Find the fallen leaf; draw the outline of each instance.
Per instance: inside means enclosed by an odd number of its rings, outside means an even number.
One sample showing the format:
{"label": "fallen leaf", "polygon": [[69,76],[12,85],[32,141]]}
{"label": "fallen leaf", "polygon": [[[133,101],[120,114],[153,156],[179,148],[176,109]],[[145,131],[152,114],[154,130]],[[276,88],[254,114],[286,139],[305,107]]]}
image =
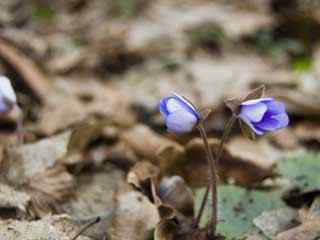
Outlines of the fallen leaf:
{"label": "fallen leaf", "polygon": [[[271,174],[271,169],[266,169],[256,164],[252,161],[249,161],[238,156],[233,156],[228,148],[229,147],[224,147],[221,158],[218,164],[218,174],[221,179],[227,180],[231,178],[240,184],[246,185],[250,184],[254,185],[261,181]],[[208,176],[207,157],[204,150],[203,140],[199,138],[194,138],[188,142],[186,146],[186,152],[185,157],[180,165],[180,170],[178,171],[187,181],[191,186],[204,186],[207,182]],[[213,152],[218,152],[219,147],[220,143],[218,139],[209,138],[209,144]]]}
{"label": "fallen leaf", "polygon": [[23,79],[36,95],[38,97],[45,102],[47,96],[49,95],[52,89],[51,84],[49,80],[40,70],[31,59],[26,56],[12,45],[8,42],[1,38],[0,39],[0,56],[6,60],[22,77]]}
{"label": "fallen leaf", "polygon": [[294,129],[294,134],[296,134],[297,138],[302,141],[308,143],[313,141],[320,142],[320,125],[316,124],[318,123],[307,122],[303,122],[303,123],[297,125]]}
{"label": "fallen leaf", "polygon": [[152,237],[152,232],[156,225],[159,221],[159,217],[156,206],[151,203],[148,198],[141,193],[137,191],[133,190],[132,186],[124,186],[118,190],[120,191],[116,195],[116,203],[113,217],[112,222],[112,226],[110,230],[110,234],[113,240],[127,240],[129,235],[131,240],[147,240],[151,235]]}
{"label": "fallen leaf", "polygon": [[[276,168],[276,172],[284,178],[289,179],[297,188],[298,186],[299,193],[309,192],[310,191],[319,190],[320,182],[320,178],[319,174],[320,168],[319,159],[319,155],[315,153],[304,153],[306,154],[301,154],[281,161],[277,164]],[[294,194],[298,194],[295,190]]]}
{"label": "fallen leaf", "polygon": [[[170,169],[172,165],[176,164],[177,161],[179,161],[184,152],[184,148],[179,144],[154,132],[148,127],[144,125],[136,125],[136,126],[122,133],[120,138],[135,151],[137,155],[144,157],[160,165],[161,172],[165,172]],[[166,150],[170,149],[170,155],[164,155],[160,153]]]}
{"label": "fallen leaf", "polygon": [[[89,81],[77,81],[75,85],[73,81],[69,81],[59,80],[61,81],[56,81],[58,90],[47,97],[48,101],[41,111],[40,114],[40,123],[39,130],[44,134],[49,135],[63,129],[87,121],[92,118],[97,117],[105,121],[105,125],[115,125],[125,127],[129,127],[135,123],[135,117],[133,113],[130,109],[130,103],[126,97],[113,88],[107,86],[91,80]],[[62,118],[65,121],[61,121]]]}
{"label": "fallen leaf", "polygon": [[125,184],[125,180],[124,173],[120,170],[110,164],[107,164],[104,171],[100,171],[92,173],[81,173],[78,180],[77,185],[73,192],[74,197],[67,202],[62,205],[61,208],[64,212],[68,213],[71,216],[76,219],[90,219],[100,215],[101,213],[108,212],[113,212],[115,205],[115,194],[122,185]]}
{"label": "fallen leaf", "polygon": [[[247,190],[243,188],[232,185],[220,185],[218,188],[218,217],[219,223],[217,226],[217,232],[226,238],[226,240],[242,239],[246,234],[255,229],[252,221],[264,211],[280,208],[285,206],[284,202],[281,199],[281,195],[277,192],[268,192],[252,190]],[[199,209],[205,189],[196,191],[196,208]],[[209,223],[210,209],[207,208],[201,222],[202,226],[205,226]]]}
{"label": "fallen leaf", "polygon": [[[51,216],[49,215],[39,220],[33,221],[26,221],[12,220],[0,221],[0,238],[3,240],[9,240],[16,239],[14,240],[37,239],[70,239],[70,235],[71,236],[75,235],[78,230],[78,228],[72,221],[69,217],[65,215],[61,215]],[[77,240],[90,240],[89,238],[80,236]]]}
{"label": "fallen leaf", "polygon": [[47,169],[40,173],[36,174],[29,178],[27,180],[23,187],[30,196],[33,204],[33,210],[37,216],[43,216],[47,214],[52,209],[59,209],[59,204],[60,204],[73,194],[74,186],[74,180],[72,175],[68,173],[64,167],[60,166],[55,166],[57,167]]}
{"label": "fallen leaf", "polygon": [[282,158],[284,157],[284,154],[269,143],[267,139],[260,139],[256,141],[251,141],[247,139],[240,137],[236,137],[231,140],[226,146],[230,153],[234,158],[238,158],[242,160],[253,164],[265,170],[270,170],[273,165]]}
{"label": "fallen leaf", "polygon": [[177,211],[169,205],[161,204],[163,205],[158,206],[158,211],[161,219],[159,223],[158,223],[154,232],[154,239],[157,240],[208,240],[207,232],[205,230],[197,229],[193,228],[191,219],[186,217],[182,214]]}
{"label": "fallen leaf", "polygon": [[54,167],[62,157],[64,157],[67,153],[67,149],[69,141],[71,135],[71,131],[67,131],[58,135],[32,143],[27,144],[13,148],[8,149],[7,154],[8,160],[6,174],[7,179],[12,182],[16,184],[20,184],[24,183],[29,178],[37,174],[40,174],[47,169]]}
{"label": "fallen leaf", "polygon": [[160,184],[159,191],[159,196],[162,201],[162,203],[171,207],[185,216],[191,219],[194,217],[194,202],[193,193],[191,189],[187,185],[183,179],[179,176],[174,176],[170,177],[166,177],[162,179]]}
{"label": "fallen leaf", "polygon": [[320,230],[319,228],[320,222],[319,220],[315,220],[313,221],[309,221],[297,227],[281,233],[277,235],[275,239],[278,240],[302,240],[300,239],[307,240],[312,240],[316,239],[320,237]]}
{"label": "fallen leaf", "polygon": [[270,211],[266,211],[262,212],[262,214],[254,219],[253,220],[254,225],[260,229],[267,237],[272,238],[273,238],[279,233],[287,230],[298,225],[298,214],[296,210],[289,208],[281,208],[279,209],[272,210]]}
{"label": "fallen leaf", "polygon": [[25,217],[30,209],[31,203],[31,198],[27,193],[17,190],[10,186],[2,183],[0,185],[0,209],[3,209],[0,215],[2,219],[5,218],[7,213],[9,217],[13,217],[13,216],[9,214],[12,209],[14,213],[13,212],[14,217],[17,215],[21,217]]}

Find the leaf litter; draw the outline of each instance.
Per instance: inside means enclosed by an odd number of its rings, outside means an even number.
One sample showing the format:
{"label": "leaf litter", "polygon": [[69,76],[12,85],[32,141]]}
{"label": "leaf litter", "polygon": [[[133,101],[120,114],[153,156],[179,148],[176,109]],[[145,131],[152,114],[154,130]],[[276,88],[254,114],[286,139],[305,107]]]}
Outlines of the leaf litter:
{"label": "leaf litter", "polygon": [[[231,96],[238,97],[261,84],[267,85],[267,94],[285,102],[293,122],[290,127],[274,135],[252,141],[240,137],[239,131],[234,128],[225,146],[219,164],[219,237],[227,239],[315,239],[319,237],[318,196],[318,150],[319,86],[317,82],[319,57],[318,38],[319,15],[314,1],[284,1],[283,5],[275,1],[246,1],[238,2],[218,1],[138,1],[122,0],[117,2],[97,0],[90,1],[74,0],[69,2],[25,1],[1,1],[0,71],[11,78],[24,114],[24,144],[18,145],[16,139],[16,118],[11,116],[0,120],[1,177],[0,188],[0,239],[71,239],[89,221],[98,217],[102,220],[77,239],[146,239],[167,240],[175,239],[208,240],[204,231],[194,229],[192,221],[199,207],[199,198],[208,178],[205,152],[201,141],[194,132],[183,136],[175,136],[164,132],[164,124],[156,110],[159,99],[173,90],[188,97],[201,108],[209,107],[213,110],[208,118],[209,143],[214,153],[218,151],[223,125],[229,113],[223,102]],[[301,28],[290,29],[292,22]],[[305,33],[309,26],[312,30],[310,34]],[[205,209],[205,215],[209,216],[210,210]],[[265,49],[259,49],[262,40]],[[299,17],[302,13],[307,13],[307,17]],[[205,217],[201,224],[208,223]]]}

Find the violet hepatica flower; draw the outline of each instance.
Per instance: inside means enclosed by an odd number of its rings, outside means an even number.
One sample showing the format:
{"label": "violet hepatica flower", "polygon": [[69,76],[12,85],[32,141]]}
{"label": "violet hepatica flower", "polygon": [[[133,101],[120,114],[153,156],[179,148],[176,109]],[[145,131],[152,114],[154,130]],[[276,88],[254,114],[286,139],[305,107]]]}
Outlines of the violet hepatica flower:
{"label": "violet hepatica flower", "polygon": [[260,99],[255,99],[242,102],[240,105],[240,111],[239,118],[249,126],[257,135],[261,135],[267,132],[272,132],[285,127],[289,124],[289,119],[287,113],[286,114],[284,103],[276,101],[272,98],[258,98]]}
{"label": "violet hepatica flower", "polygon": [[0,76],[0,115],[8,113],[16,104],[17,102],[16,95],[14,91],[10,81],[7,77],[3,76]]}
{"label": "violet hepatica flower", "polygon": [[200,120],[200,114],[190,101],[183,97],[177,94],[173,93],[171,96],[161,99],[159,106],[160,113],[161,113],[165,120],[166,125],[168,132],[179,133],[184,133],[189,132],[197,125]]}

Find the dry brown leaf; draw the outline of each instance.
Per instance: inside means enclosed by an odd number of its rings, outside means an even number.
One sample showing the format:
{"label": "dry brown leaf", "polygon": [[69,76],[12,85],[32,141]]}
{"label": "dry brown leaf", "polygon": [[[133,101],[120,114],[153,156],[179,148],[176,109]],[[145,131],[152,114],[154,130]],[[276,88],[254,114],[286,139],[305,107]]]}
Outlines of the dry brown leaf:
{"label": "dry brown leaf", "polygon": [[122,187],[119,191],[116,196],[116,204],[112,221],[112,226],[110,230],[110,234],[113,240],[127,240],[129,235],[131,240],[145,240],[149,239],[152,235],[152,231],[156,225],[159,221],[159,217],[156,206],[151,203],[146,196],[139,192],[132,189],[132,187],[127,185]]}
{"label": "dry brown leaf", "polygon": [[0,56],[6,60],[22,77],[27,84],[33,91],[36,95],[38,97],[42,100],[46,100],[45,98],[48,96],[52,89],[51,84],[49,80],[40,70],[35,64],[34,62],[13,46],[4,39],[0,37]]}
{"label": "dry brown leaf", "polygon": [[154,165],[149,162],[145,161],[142,161],[137,163],[132,167],[127,175],[127,182],[134,185],[135,187],[139,188],[143,188],[145,183],[146,184],[148,180],[156,181],[160,174],[160,169]]}
{"label": "dry brown leaf", "polygon": [[[34,221],[24,221],[12,220],[0,221],[0,240],[13,240],[40,239],[70,239],[70,236],[74,236],[79,229],[72,221],[69,216],[63,215],[49,216],[51,215],[45,217],[40,220]],[[89,238],[80,236],[77,240],[90,240]]]}
{"label": "dry brown leaf", "polygon": [[320,223],[319,219],[315,220],[306,222],[299,226],[291,229],[287,231],[281,233],[277,235],[275,239],[278,240],[314,240],[320,237]]}
{"label": "dry brown leaf", "polygon": [[[6,218],[8,213],[9,217],[15,217],[19,216],[21,217],[26,216],[30,209],[31,203],[31,197],[27,194],[24,192],[19,191],[8,185],[1,183],[0,184],[0,209],[6,210],[8,211],[1,211],[0,218]],[[9,214],[11,209],[12,211],[13,209],[13,216]]]}
{"label": "dry brown leaf", "polygon": [[62,157],[64,157],[67,153],[67,149],[69,141],[71,135],[71,131],[67,131],[58,135],[32,143],[27,144],[20,146],[8,149],[7,154],[8,160],[6,173],[7,179],[13,183],[18,184],[26,183],[24,182],[29,178],[34,176],[34,175],[43,173],[47,169],[54,167]]}
{"label": "dry brown leaf", "polygon": [[[270,175],[270,169],[266,169],[256,164],[252,161],[248,161],[247,159],[243,159],[237,156],[233,156],[226,146],[222,153],[222,154],[218,167],[219,177],[226,180],[230,178],[234,180],[238,183],[248,185],[252,184],[255,185],[256,183],[261,181]],[[206,156],[202,139],[200,138],[193,138],[186,146],[186,155],[183,166],[182,170],[180,170],[180,174],[184,177],[190,185],[197,186],[203,186],[207,183],[208,177],[208,170]],[[210,138],[209,143],[213,151],[217,153],[219,146],[219,140]]]}
{"label": "dry brown leaf", "polygon": [[316,123],[308,122],[298,124],[294,129],[294,132],[298,138],[300,140],[306,142],[313,141],[320,142],[320,125]]}
{"label": "dry brown leaf", "polygon": [[160,204],[160,199],[159,199],[157,194],[159,182],[160,170],[158,167],[147,161],[140,161],[142,162],[138,162],[132,167],[127,175],[127,182],[133,185],[134,186],[143,193],[150,199],[150,201],[156,205]]}
{"label": "dry brown leaf", "polygon": [[[123,132],[121,135],[121,139],[133,149],[138,155],[149,159],[154,162],[159,164],[162,173],[169,169],[179,161],[184,152],[184,148],[179,144],[154,132],[148,127],[144,125],[136,125],[135,127]],[[170,154],[166,154],[162,151],[168,151],[169,150]]]}
{"label": "dry brown leaf", "polygon": [[251,141],[245,138],[241,137],[236,137],[231,140],[227,145],[227,149],[234,158],[238,158],[245,162],[253,164],[262,169],[266,170],[270,170],[273,165],[280,159],[285,155],[269,143],[267,139],[262,139],[255,141]]}
{"label": "dry brown leaf", "polygon": [[105,125],[110,124],[119,125],[125,127],[133,125],[135,122],[135,118],[133,113],[130,109],[130,102],[125,96],[118,93],[115,89],[111,88],[92,80],[86,81],[65,81],[61,80],[56,82],[57,84],[58,91],[48,97],[47,103],[42,110],[40,114],[40,131],[44,134],[49,135],[58,131],[87,120],[92,117],[97,116],[105,120]]}
{"label": "dry brown leaf", "polygon": [[193,194],[191,190],[180,176],[173,176],[171,177],[166,177],[161,180],[159,191],[159,196],[162,201],[162,203],[171,207],[185,216],[190,218],[194,218],[194,203]]}
{"label": "dry brown leaf", "polygon": [[117,190],[125,183],[124,173],[120,170],[116,168],[109,164],[104,171],[86,173],[80,174],[78,179],[77,186],[74,191],[74,197],[62,206],[63,211],[67,213],[73,217],[77,219],[88,219],[93,218],[105,212],[112,212],[115,206],[114,199],[114,195]]}
{"label": "dry brown leaf", "polygon": [[270,137],[274,143],[282,149],[287,150],[294,150],[300,148],[299,139],[295,131],[292,131],[292,129],[282,129],[281,131],[275,132]]}
{"label": "dry brown leaf", "polygon": [[43,216],[47,214],[52,209],[59,209],[59,204],[60,204],[73,194],[74,186],[74,181],[73,176],[68,173],[64,167],[60,166],[56,166],[56,167],[44,170],[43,172],[34,175],[27,180],[24,186],[25,191],[30,195],[33,205],[33,210],[37,216]]}
{"label": "dry brown leaf", "polygon": [[105,151],[105,156],[107,160],[118,163],[118,164],[126,167],[133,166],[139,159],[136,154],[134,150],[126,143],[122,141],[120,141],[114,145],[108,146],[106,146]]}
{"label": "dry brown leaf", "polygon": [[259,216],[254,219],[253,222],[264,234],[270,238],[274,237],[279,233],[287,230],[298,225],[298,213],[296,210],[288,208],[282,208],[264,212]]}
{"label": "dry brown leaf", "polygon": [[307,240],[318,239],[320,236],[320,199],[318,195],[313,201],[310,208],[309,209],[303,208],[299,210],[299,220],[301,224],[286,231],[284,231],[278,234],[275,239],[278,240],[301,240],[299,239]]}
{"label": "dry brown leaf", "polygon": [[154,232],[154,239],[157,240],[208,240],[206,231],[193,228],[192,225],[192,221],[168,205],[160,205],[158,208],[159,214],[161,218],[160,222],[158,223]]}

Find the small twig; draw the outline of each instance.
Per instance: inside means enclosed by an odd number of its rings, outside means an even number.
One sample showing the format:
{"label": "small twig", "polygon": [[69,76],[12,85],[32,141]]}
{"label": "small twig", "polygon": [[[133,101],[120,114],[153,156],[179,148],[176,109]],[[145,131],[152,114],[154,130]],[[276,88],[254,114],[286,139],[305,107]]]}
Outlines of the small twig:
{"label": "small twig", "polygon": [[81,229],[80,230],[71,240],[75,240],[89,228],[94,225],[98,223],[98,221],[99,223],[101,219],[102,218],[98,217],[89,222]]}
{"label": "small twig", "polygon": [[[232,127],[236,120],[236,116],[232,116],[226,125],[225,125],[222,137],[219,145],[218,152],[216,156],[216,161],[215,165],[217,165],[219,163],[223,150],[224,143],[225,143],[231,131]],[[209,182],[207,186],[205,194],[202,200],[198,215],[196,219],[195,226],[196,227],[198,226],[200,221],[203,214],[204,208],[206,204],[208,199],[211,182]],[[214,221],[218,222],[216,221],[218,220],[214,220],[210,223],[214,225]]]}

